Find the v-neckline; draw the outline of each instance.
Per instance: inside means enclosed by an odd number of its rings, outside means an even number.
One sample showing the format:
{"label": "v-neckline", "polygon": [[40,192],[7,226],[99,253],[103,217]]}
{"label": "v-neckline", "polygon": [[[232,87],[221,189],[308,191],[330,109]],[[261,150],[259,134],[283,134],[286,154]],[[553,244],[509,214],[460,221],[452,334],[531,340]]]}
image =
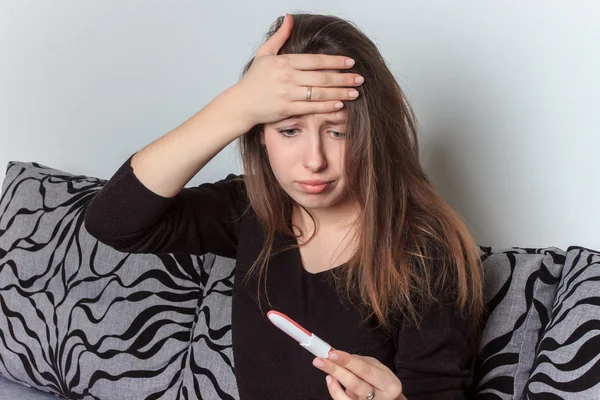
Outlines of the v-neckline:
{"label": "v-neckline", "polygon": [[[348,266],[348,262],[345,262],[327,270],[322,271],[314,273],[309,271],[305,269],[299,247],[295,247],[291,249],[295,258],[296,263],[299,267],[303,276],[318,279],[324,276],[329,275],[334,271]],[[299,245],[297,238],[293,237],[287,237],[290,244],[294,244]],[[288,228],[293,232],[291,217],[287,219]]]}

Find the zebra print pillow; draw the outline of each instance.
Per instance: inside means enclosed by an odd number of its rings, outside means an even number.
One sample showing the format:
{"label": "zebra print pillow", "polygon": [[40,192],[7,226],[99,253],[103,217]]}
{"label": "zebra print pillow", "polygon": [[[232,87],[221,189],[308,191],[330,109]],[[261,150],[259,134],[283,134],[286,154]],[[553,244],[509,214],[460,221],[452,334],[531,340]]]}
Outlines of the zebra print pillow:
{"label": "zebra print pillow", "polygon": [[550,312],[556,288],[564,263],[565,251],[554,247],[538,249],[513,247],[504,249],[487,247],[480,247],[484,268],[485,299],[488,311],[480,343],[480,356],[476,362],[473,386],[474,398],[507,399],[520,398],[526,384],[535,355],[535,347],[550,317]]}
{"label": "zebra print pillow", "polygon": [[571,246],[567,251],[565,266],[552,309],[553,316],[547,326],[540,343],[524,397],[531,399],[600,399],[600,252],[581,247]]}
{"label": "zebra print pillow", "polygon": [[[109,399],[179,398],[182,393],[193,392],[204,371],[197,369],[190,371],[191,361],[192,336],[201,306],[204,288],[209,279],[211,263],[203,264],[204,256],[135,254],[121,253],[99,242],[84,229],[84,215],[86,206],[106,180],[65,173],[36,163],[9,162],[3,183],[0,201],[0,374],[13,381],[73,399]],[[230,325],[210,325],[218,330],[218,334],[226,339],[229,335]],[[213,278],[211,291],[223,290]],[[230,349],[220,349],[228,357]],[[183,375],[196,375],[185,381]],[[196,351],[196,358],[204,356]]]}
{"label": "zebra print pillow", "polygon": [[[211,263],[210,276],[207,282],[201,307],[198,312],[198,318],[193,330],[189,364],[184,375],[185,399],[205,399],[238,400],[239,396],[236,378],[234,372],[234,362],[232,350],[231,322],[232,292],[234,277],[235,260],[208,253],[205,256],[205,263]],[[188,390],[193,392],[193,396],[189,394]]]}

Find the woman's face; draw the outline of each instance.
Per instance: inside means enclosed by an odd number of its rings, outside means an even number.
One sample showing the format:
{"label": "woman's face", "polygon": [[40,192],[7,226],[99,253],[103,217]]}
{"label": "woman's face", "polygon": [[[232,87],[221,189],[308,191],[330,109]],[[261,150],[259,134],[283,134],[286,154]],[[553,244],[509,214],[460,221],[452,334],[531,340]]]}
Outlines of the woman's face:
{"label": "woman's face", "polygon": [[[343,177],[344,156],[346,147],[347,121],[347,112],[343,109],[334,112],[309,114],[289,118],[264,125],[264,129],[261,133],[261,141],[266,147],[270,164],[276,178],[284,190],[298,203],[309,209],[327,208],[337,204],[346,197],[346,183]],[[329,182],[323,186],[303,186],[300,181],[315,180]]]}

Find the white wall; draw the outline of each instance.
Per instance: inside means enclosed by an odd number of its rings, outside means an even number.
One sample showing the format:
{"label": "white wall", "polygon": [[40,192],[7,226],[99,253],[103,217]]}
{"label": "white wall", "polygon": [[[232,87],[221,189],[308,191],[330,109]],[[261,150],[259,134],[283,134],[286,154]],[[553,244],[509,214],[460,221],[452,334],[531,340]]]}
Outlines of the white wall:
{"label": "white wall", "polygon": [[[534,247],[578,245],[600,250],[600,118],[600,3],[596,1],[394,1],[390,0],[302,1],[207,2],[195,1],[45,1],[1,0],[0,5],[0,164],[3,173],[8,161],[33,161],[69,172],[109,178],[128,156],[179,125],[239,79],[243,65],[252,57],[273,19],[287,12],[301,11],[333,14],[352,20],[376,43],[413,104],[421,125],[422,162],[439,192],[469,223],[480,245]],[[242,172],[233,144],[228,147],[191,180],[189,186],[220,179],[230,172]]]}

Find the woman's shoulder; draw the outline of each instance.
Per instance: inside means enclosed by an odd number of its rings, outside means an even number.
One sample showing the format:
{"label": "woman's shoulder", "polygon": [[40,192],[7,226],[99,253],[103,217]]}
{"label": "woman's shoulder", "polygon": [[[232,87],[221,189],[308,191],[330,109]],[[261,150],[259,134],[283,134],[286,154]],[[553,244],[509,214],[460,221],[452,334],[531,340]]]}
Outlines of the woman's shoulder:
{"label": "woman's shoulder", "polygon": [[222,181],[223,185],[227,186],[232,193],[237,196],[241,204],[247,205],[249,201],[246,187],[245,174],[241,174],[229,173]]}
{"label": "woman's shoulder", "polygon": [[249,204],[245,183],[245,174],[228,173],[225,177],[215,181],[207,181],[195,186],[185,187],[175,198],[176,201],[188,203],[196,214],[214,218],[218,215],[228,215],[228,218],[237,218],[244,214]]}
{"label": "woman's shoulder", "polygon": [[225,191],[226,193],[235,194],[239,194],[246,193],[245,174],[241,174],[229,173],[223,178],[215,181],[209,182],[205,182],[193,187],[193,189]]}

